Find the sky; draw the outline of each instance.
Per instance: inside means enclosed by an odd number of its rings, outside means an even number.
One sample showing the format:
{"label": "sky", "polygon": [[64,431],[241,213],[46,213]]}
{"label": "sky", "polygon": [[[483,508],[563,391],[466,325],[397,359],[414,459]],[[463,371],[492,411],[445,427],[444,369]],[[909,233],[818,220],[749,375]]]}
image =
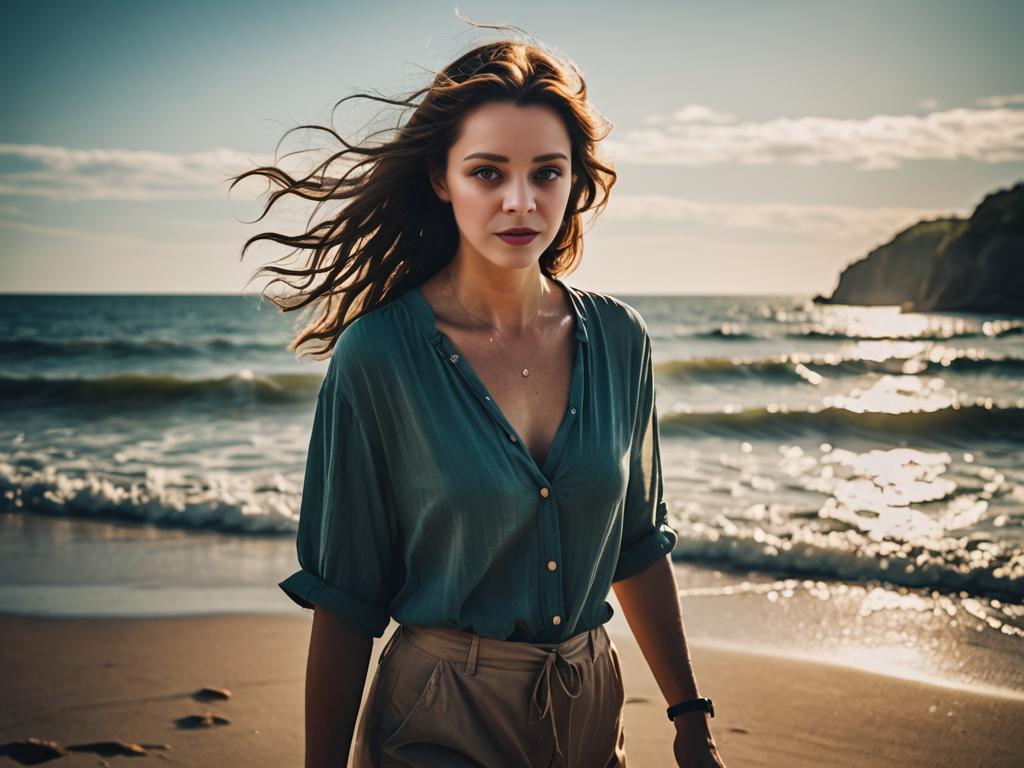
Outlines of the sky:
{"label": "sky", "polygon": [[[270,159],[287,129],[307,122],[328,123],[336,100],[359,90],[396,96],[426,85],[437,70],[475,44],[506,35],[466,23],[512,23],[581,67],[592,103],[614,126],[604,146],[619,175],[606,211],[586,230],[583,262],[566,280],[582,288],[621,294],[830,294],[843,268],[918,220],[951,215],[968,216],[985,195],[1024,180],[1024,3],[928,0],[643,2],[360,2],[65,2],[8,4],[0,40],[3,109],[0,113],[0,292],[256,293],[265,283],[252,279],[259,267],[287,254],[282,246],[256,245],[240,258],[244,239],[279,224],[297,233],[310,211],[295,207],[257,223],[266,185],[250,180],[228,191],[227,177]],[[341,106],[333,118],[341,132],[358,131],[374,113],[365,106]],[[278,152],[316,146],[317,136],[297,131],[284,140]]]}

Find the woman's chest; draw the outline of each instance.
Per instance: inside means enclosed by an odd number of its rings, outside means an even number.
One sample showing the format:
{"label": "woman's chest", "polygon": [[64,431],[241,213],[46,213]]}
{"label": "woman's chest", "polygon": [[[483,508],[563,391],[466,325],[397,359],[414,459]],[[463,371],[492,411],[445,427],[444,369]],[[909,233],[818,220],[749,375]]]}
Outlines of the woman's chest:
{"label": "woman's chest", "polygon": [[457,341],[467,372],[467,386],[472,390],[475,377],[486,402],[493,403],[494,409],[510,426],[514,437],[522,442],[538,467],[543,467],[571,406],[577,350],[577,342],[572,329],[567,329],[545,346],[532,349],[518,348],[514,352],[466,338]]}
{"label": "woman's chest", "polygon": [[512,519],[544,500],[541,490],[598,510],[620,497],[625,487],[635,414],[635,388],[603,358],[592,356],[586,343],[580,343],[559,363],[544,371],[532,368],[524,378],[516,368],[501,370],[478,358],[476,366],[461,357],[466,350],[436,356],[431,364],[421,363],[421,376],[405,385],[390,414],[390,437],[386,438],[390,475],[399,506],[412,510],[474,508],[484,514],[500,512]]}

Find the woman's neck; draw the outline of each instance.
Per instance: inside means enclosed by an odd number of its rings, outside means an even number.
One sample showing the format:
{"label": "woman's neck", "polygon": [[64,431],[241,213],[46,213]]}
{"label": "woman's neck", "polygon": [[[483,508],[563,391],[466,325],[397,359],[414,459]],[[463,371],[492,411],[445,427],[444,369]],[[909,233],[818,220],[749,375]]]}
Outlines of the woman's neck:
{"label": "woman's neck", "polygon": [[534,327],[550,312],[557,288],[540,270],[536,263],[527,269],[506,269],[490,265],[478,266],[456,256],[445,269],[448,291],[454,291],[453,299],[474,318],[491,326],[500,333],[512,336],[520,335]]}

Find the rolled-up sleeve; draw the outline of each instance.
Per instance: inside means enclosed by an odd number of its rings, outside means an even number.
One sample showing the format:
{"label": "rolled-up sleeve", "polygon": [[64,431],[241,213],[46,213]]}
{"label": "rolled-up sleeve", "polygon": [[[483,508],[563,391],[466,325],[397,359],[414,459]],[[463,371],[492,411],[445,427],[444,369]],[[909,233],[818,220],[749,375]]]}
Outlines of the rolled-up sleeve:
{"label": "rolled-up sleeve", "polygon": [[306,609],[318,605],[338,617],[355,632],[380,638],[390,621],[388,606],[393,596],[395,545],[391,490],[381,450],[364,427],[359,414],[335,384],[329,370],[318,395],[305,469],[296,542],[300,570],[279,583],[280,588],[295,602]]}
{"label": "rolled-up sleeve", "polygon": [[622,542],[613,581],[623,580],[641,572],[673,549],[677,540],[677,532],[668,524],[668,510],[663,498],[663,485],[659,443],[659,430],[654,383],[651,339],[644,326],[644,335],[637,417],[632,445],[625,502]]}

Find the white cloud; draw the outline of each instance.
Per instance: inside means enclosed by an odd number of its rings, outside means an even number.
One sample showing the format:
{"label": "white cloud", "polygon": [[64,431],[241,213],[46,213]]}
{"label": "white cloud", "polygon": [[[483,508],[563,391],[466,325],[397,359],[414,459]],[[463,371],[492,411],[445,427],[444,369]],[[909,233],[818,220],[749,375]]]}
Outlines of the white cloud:
{"label": "white cloud", "polygon": [[237,241],[218,241],[177,239],[173,242],[164,242],[127,233],[84,229],[49,225],[44,226],[22,221],[0,220],[0,229],[16,230],[48,238],[60,238],[97,246],[110,252],[143,252],[148,251],[165,253],[169,255],[181,254],[182,249],[198,247],[240,247]]}
{"label": "white cloud", "polygon": [[671,120],[675,123],[679,124],[686,123],[702,123],[723,124],[735,122],[736,116],[728,113],[722,113],[708,107],[701,105],[686,105],[688,106],[674,112],[671,116]]}
{"label": "white cloud", "polygon": [[[788,163],[811,167],[826,163],[849,163],[862,170],[894,169],[911,160],[970,160],[993,163],[1024,160],[1024,111],[999,107],[988,109],[958,108],[918,115],[876,115],[860,119],[843,119],[811,116],[773,119],[760,122],[738,122],[735,117],[701,105],[689,105],[669,115],[650,115],[642,121],[649,127],[625,132],[621,138],[608,138],[607,147],[617,162],[701,167],[721,163],[760,164]],[[1003,104],[1015,101],[1018,96],[1003,96]]]}
{"label": "white cloud", "polygon": [[[178,154],[153,151],[113,149],[72,149],[59,146],[0,144],[0,195],[39,197],[59,201],[148,201],[178,199],[228,199],[228,178],[250,168],[271,163],[272,156],[220,148],[202,152]],[[246,179],[231,191],[231,197],[253,198],[266,190],[266,182],[262,179]],[[12,159],[22,166],[32,166],[27,170],[2,170]],[[301,171],[301,164],[296,168],[288,168],[289,163],[278,163],[294,174]]]}
{"label": "white cloud", "polygon": [[[1024,103],[1024,93],[977,99],[986,109],[958,108],[918,115],[877,115],[857,120],[817,117],[780,118],[759,122],[740,122],[735,115],[692,103],[667,114],[651,114],[642,119],[646,128],[626,131],[622,137],[606,139],[606,148],[617,162],[702,167],[718,163],[819,165],[825,163],[847,163],[866,170],[899,168],[906,160],[971,160],[993,163],[1024,160],[1024,110],[1006,109],[1007,104]],[[221,148],[186,154],[118,149],[79,149],[33,144],[0,144],[0,196],[43,198],[58,201],[136,201],[228,199],[228,178],[249,169],[274,162],[273,156]],[[293,175],[303,175],[325,156],[320,148],[290,155],[277,164]],[[247,179],[229,194],[251,200],[268,192],[264,178]],[[919,104],[926,108],[935,102],[928,98]],[[283,199],[277,208],[287,208]]]}
{"label": "white cloud", "polygon": [[901,207],[864,208],[832,205],[772,203],[746,204],[709,203],[662,195],[613,195],[605,212],[609,220],[632,221],[655,220],[704,224],[727,230],[754,230],[830,240],[887,240],[897,232],[920,220],[951,216],[969,217],[971,211]]}

